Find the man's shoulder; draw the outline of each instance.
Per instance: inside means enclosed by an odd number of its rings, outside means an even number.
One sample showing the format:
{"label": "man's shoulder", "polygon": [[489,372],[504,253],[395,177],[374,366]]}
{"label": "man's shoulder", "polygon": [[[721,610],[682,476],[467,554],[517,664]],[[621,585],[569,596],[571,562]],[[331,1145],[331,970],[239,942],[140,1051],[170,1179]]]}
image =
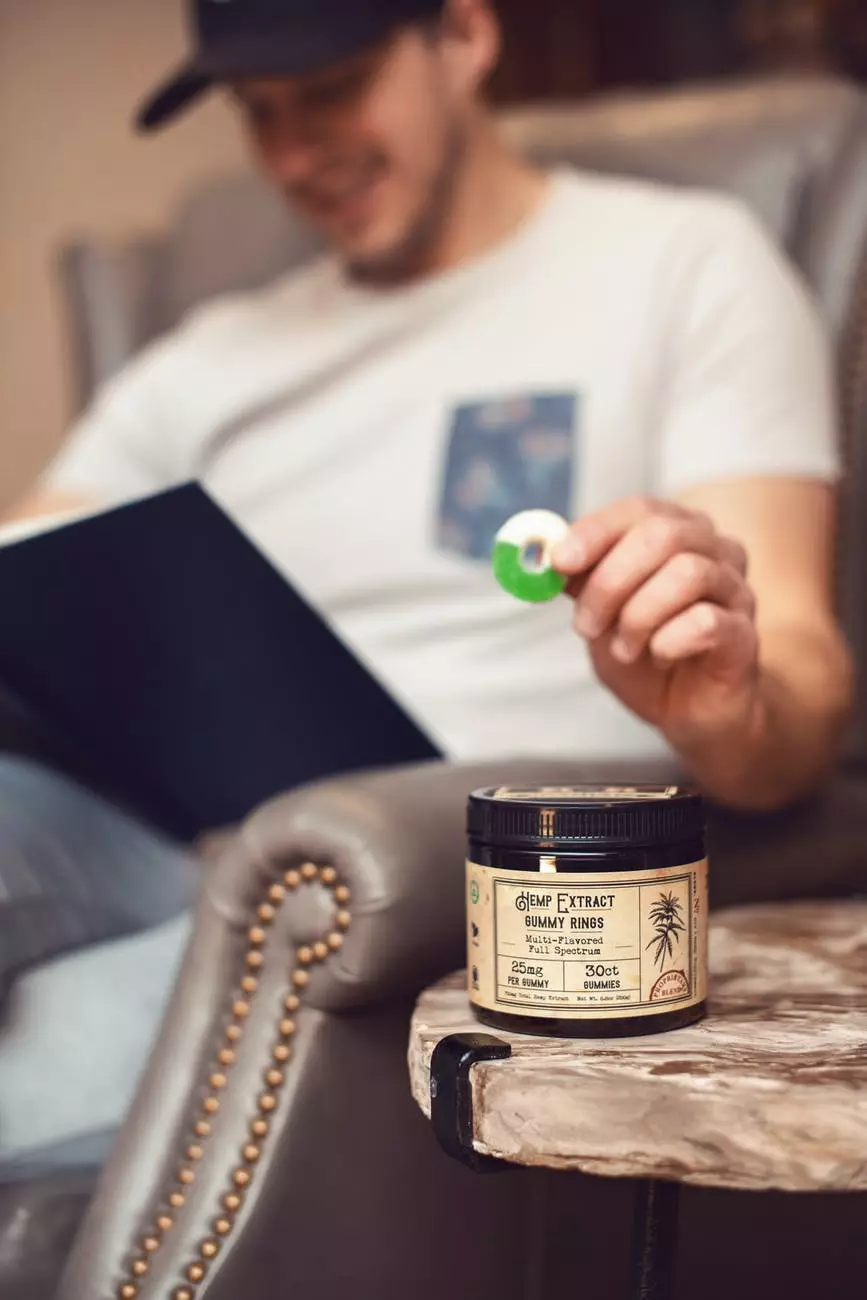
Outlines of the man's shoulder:
{"label": "man's shoulder", "polygon": [[249,373],[263,355],[284,355],[291,344],[293,331],[301,329],[333,280],[333,268],[326,258],[320,258],[259,288],[223,294],[195,306],[173,327],[151,342],[106,389],[122,396],[157,389],[194,393],[205,390],[228,377]]}
{"label": "man's shoulder", "polygon": [[333,277],[333,262],[325,257],[320,257],[257,288],[222,294],[193,307],[177,326],[173,336],[177,342],[199,345],[205,342],[233,341],[272,331],[276,327],[285,328],[287,322],[312,309],[318,296]]}
{"label": "man's shoulder", "polygon": [[574,169],[565,169],[559,173],[563,211],[573,216],[575,221],[592,225],[595,238],[615,244],[627,243],[634,249],[680,239],[693,246],[714,237],[736,237],[739,231],[761,227],[759,220],[743,199],[730,192],[670,183],[645,178]]}

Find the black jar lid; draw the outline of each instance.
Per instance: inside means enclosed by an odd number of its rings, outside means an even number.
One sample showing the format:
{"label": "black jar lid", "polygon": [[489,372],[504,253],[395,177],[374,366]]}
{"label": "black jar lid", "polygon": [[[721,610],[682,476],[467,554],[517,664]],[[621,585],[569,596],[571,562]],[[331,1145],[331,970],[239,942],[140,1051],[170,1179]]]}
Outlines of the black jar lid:
{"label": "black jar lid", "polygon": [[470,838],[487,844],[514,847],[561,846],[565,849],[580,847],[640,846],[649,847],[701,839],[705,832],[705,818],[702,797],[694,790],[678,787],[649,786],[619,787],[590,785],[581,787],[493,788],[476,792],[469,799],[468,826]]}

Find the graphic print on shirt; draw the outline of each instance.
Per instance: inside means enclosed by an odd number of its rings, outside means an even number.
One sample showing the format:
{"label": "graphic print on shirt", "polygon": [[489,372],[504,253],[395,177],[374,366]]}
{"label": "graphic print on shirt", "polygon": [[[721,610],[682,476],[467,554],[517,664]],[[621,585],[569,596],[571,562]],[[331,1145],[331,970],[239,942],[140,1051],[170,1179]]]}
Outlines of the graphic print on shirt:
{"label": "graphic print on shirt", "polygon": [[528,509],[547,509],[572,521],[573,515],[573,490],[578,424],[579,398],[574,394],[529,395],[459,406],[455,411],[449,435],[438,521],[438,541],[440,549],[479,561],[489,561],[498,530],[513,515]]}

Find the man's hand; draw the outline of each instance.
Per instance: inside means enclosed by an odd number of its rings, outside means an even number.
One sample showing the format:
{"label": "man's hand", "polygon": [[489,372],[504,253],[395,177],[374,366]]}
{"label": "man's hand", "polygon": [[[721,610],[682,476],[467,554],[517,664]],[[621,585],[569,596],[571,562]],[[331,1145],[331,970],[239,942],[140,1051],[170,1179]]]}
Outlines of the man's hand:
{"label": "man's hand", "polygon": [[775,809],[815,787],[835,761],[852,696],[851,660],[833,614],[834,490],[818,482],[770,478],[734,480],[694,489],[676,505],[639,498],[621,502],[577,522],[555,554],[556,567],[569,576],[577,631],[588,641],[597,676],[633,712],[659,729],[711,796],[740,807]]}
{"label": "man's hand", "polygon": [[688,740],[692,732],[724,731],[747,723],[755,704],[758,679],[758,638],[755,622],[756,600],[747,580],[747,554],[742,544],[719,533],[708,515],[676,505],[635,497],[580,520],[554,555],[558,569],[571,577],[570,590],[575,599],[574,627],[589,643],[595,669],[601,681],[637,715],[660,729],[675,744]]}

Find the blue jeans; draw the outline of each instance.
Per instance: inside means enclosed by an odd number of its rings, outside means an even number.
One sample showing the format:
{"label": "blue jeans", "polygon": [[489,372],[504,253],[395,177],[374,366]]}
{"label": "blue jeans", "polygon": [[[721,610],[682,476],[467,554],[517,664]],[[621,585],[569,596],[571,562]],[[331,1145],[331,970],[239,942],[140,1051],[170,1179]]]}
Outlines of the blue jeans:
{"label": "blue jeans", "polygon": [[98,1163],[131,1101],[168,1001],[189,933],[188,910],[198,890],[200,867],[193,856],[82,788],[30,762],[0,756],[0,972],[16,976],[0,1018],[0,1182],[43,1167]]}

